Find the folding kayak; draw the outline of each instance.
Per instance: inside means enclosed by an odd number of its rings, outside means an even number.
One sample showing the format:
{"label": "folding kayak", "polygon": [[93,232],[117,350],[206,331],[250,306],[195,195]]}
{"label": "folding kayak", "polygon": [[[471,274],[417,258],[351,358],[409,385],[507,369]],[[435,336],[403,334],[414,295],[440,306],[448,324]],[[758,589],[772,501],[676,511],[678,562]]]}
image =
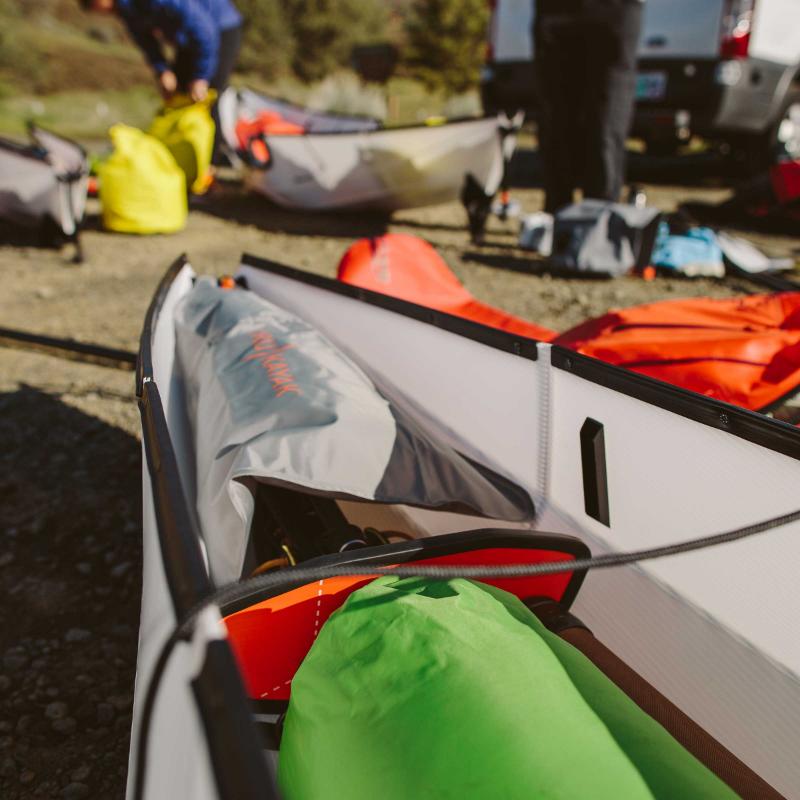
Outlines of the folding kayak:
{"label": "folding kayak", "polygon": [[29,128],[31,143],[26,145],[0,137],[0,220],[37,230],[43,241],[55,243],[65,240],[78,242],[78,235],[85,211],[89,171],[86,154],[80,145],[32,124]]}
{"label": "folding kayak", "polygon": [[[520,663],[500,663],[464,703],[444,703],[430,719],[417,718],[424,747],[411,756],[391,714],[420,701],[419,671],[370,692],[381,676],[355,684],[354,703],[389,702],[369,737],[369,717],[329,714],[334,691],[309,694],[310,679],[345,678],[319,660],[347,620],[386,620],[394,602],[386,596],[405,591],[401,603],[453,609],[499,600],[547,644],[549,663],[559,673],[603,689],[582,696],[609,699],[605,709],[591,711],[615,737],[633,714],[648,732],[629,736],[633,749],[681,752],[682,770],[666,757],[637,764],[636,797],[798,797],[800,740],[800,646],[794,635],[796,562],[800,549],[794,487],[800,478],[800,432],[792,426],[538,341],[246,255],[233,280],[198,278],[183,258],[168,270],[153,300],[143,330],[137,380],[144,446],[144,582],[128,798],[303,798],[297,782],[277,775],[291,763],[295,780],[319,778],[320,763],[338,772],[322,794],[346,794],[352,775],[405,777],[412,797],[443,742],[455,777],[472,769],[458,754],[479,747],[481,762],[500,770],[529,734],[515,740],[515,726],[488,741],[477,735],[497,730],[499,712],[490,702],[508,670]],[[694,553],[607,569],[569,569],[591,551],[595,557],[685,541],[773,519],[766,534]],[[391,576],[412,564],[463,569],[485,564],[477,582],[453,581],[409,588]],[[544,672],[531,675],[518,706],[540,711],[550,685]],[[382,649],[395,670],[409,654],[381,644],[341,662],[349,671]],[[505,564],[555,566],[560,572],[545,575],[492,577]],[[475,727],[446,725],[459,706],[492,709]],[[558,764],[564,764],[561,746],[585,761],[589,751],[559,737]],[[297,731],[310,697],[320,725]],[[370,756],[341,749],[357,733]],[[409,642],[436,640],[433,622]],[[471,651],[474,666],[490,655],[487,645]],[[428,796],[447,796],[447,788],[426,782]],[[493,597],[476,602],[466,596],[482,588]],[[470,651],[468,625],[460,641]]]}
{"label": "folding kayak", "polygon": [[515,133],[522,120],[512,121],[503,116],[449,121],[385,129],[379,121],[366,117],[351,117],[313,111],[245,89],[227,91],[220,100],[220,127],[228,147],[244,165],[246,185],[281,206],[292,209],[328,211],[364,209],[390,211],[452,201],[467,193],[467,202],[477,195],[486,211],[492,198],[501,186],[506,162],[514,149]]}

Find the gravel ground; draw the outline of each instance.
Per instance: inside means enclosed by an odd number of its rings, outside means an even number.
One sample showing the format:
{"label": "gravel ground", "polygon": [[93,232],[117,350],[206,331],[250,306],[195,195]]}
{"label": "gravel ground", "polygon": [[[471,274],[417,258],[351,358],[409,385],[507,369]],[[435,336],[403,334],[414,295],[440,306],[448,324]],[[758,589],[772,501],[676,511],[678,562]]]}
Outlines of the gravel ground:
{"label": "gravel ground", "polygon": [[[135,661],[140,582],[140,444],[132,374],[74,364],[35,354],[0,350],[0,669],[0,798],[122,798],[124,790]],[[650,283],[632,277],[610,281],[556,279],[541,273],[541,265],[515,246],[515,223],[492,221],[484,248],[470,246],[460,206],[454,204],[398,214],[392,220],[356,215],[333,218],[285,213],[227,183],[193,211],[186,231],[169,237],[134,238],[103,233],[95,222],[84,236],[86,264],[72,267],[61,253],[29,247],[0,246],[0,325],[134,349],[148,302],[162,273],[176,256],[186,251],[197,271],[220,273],[234,271],[239,253],[245,251],[331,276],[342,253],[355,238],[391,230],[417,234],[434,244],[462,281],[478,298],[561,331],[611,308],[661,299],[705,295],[721,297],[752,289],[736,283],[658,279]],[[646,185],[650,202],[671,211],[680,198],[716,202],[728,195],[724,188]],[[750,238],[773,256],[798,255],[798,239],[753,234]],[[541,191],[522,187],[513,194],[527,212],[540,209]]]}

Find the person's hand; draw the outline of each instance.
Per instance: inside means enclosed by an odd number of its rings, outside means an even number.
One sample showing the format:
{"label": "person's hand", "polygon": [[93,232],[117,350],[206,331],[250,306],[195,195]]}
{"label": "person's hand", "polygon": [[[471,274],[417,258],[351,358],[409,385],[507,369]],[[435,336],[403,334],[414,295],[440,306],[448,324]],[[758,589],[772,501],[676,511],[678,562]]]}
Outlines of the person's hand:
{"label": "person's hand", "polygon": [[199,79],[191,82],[189,86],[189,92],[191,99],[195,102],[202,102],[208,97],[209,82],[205,80]]}
{"label": "person's hand", "polygon": [[160,74],[158,78],[159,87],[163,98],[167,101],[174,94],[177,88],[177,78],[174,72],[166,70]]}

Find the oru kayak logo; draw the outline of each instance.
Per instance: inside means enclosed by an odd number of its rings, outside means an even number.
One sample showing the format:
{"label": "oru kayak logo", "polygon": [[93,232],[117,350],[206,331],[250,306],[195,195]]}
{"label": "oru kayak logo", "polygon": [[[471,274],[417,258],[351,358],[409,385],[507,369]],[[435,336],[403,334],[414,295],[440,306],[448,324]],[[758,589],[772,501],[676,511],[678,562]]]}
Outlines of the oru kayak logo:
{"label": "oru kayak logo", "polygon": [[252,352],[242,360],[247,361],[255,361],[261,365],[267,373],[268,377],[276,396],[280,398],[291,394],[303,396],[303,392],[298,385],[284,354],[288,350],[293,349],[293,344],[280,344],[270,332],[258,331],[251,334]]}

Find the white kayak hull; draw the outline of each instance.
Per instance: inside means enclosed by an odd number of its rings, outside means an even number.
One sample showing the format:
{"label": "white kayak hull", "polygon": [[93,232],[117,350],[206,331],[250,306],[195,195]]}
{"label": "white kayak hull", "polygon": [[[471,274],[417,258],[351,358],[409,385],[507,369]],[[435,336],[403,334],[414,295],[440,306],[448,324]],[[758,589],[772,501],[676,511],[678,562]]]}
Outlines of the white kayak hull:
{"label": "white kayak hull", "polygon": [[[800,431],[787,425],[569,352],[271,263],[246,257],[237,275],[251,291],[313,325],[376,379],[402,388],[403,396],[462,453],[526,490],[537,510],[530,529],[570,534],[583,540],[595,555],[656,546],[732,529],[796,510],[800,464]],[[793,634],[799,603],[794,566],[800,557],[800,524],[791,524],[745,541],[674,558],[589,573],[573,607],[601,641],[786,797],[800,797],[800,767],[795,756],[800,742],[800,640]],[[197,510],[197,471],[184,383],[175,362],[175,306],[192,288],[192,267],[178,263],[162,284],[144,331],[139,383],[145,447],[145,576],[131,764],[134,775],[143,698],[159,650],[176,619],[211,588],[208,541],[224,532],[203,529]],[[209,623],[188,644],[180,646],[164,677],[149,732],[146,798],[268,797],[270,776],[265,773],[252,730],[240,724],[249,708],[221,629]],[[421,537],[470,527],[471,518],[407,508],[402,511]],[[604,433],[595,472],[582,456],[582,433],[586,428]],[[224,708],[213,702],[213,688],[227,692]]]}

